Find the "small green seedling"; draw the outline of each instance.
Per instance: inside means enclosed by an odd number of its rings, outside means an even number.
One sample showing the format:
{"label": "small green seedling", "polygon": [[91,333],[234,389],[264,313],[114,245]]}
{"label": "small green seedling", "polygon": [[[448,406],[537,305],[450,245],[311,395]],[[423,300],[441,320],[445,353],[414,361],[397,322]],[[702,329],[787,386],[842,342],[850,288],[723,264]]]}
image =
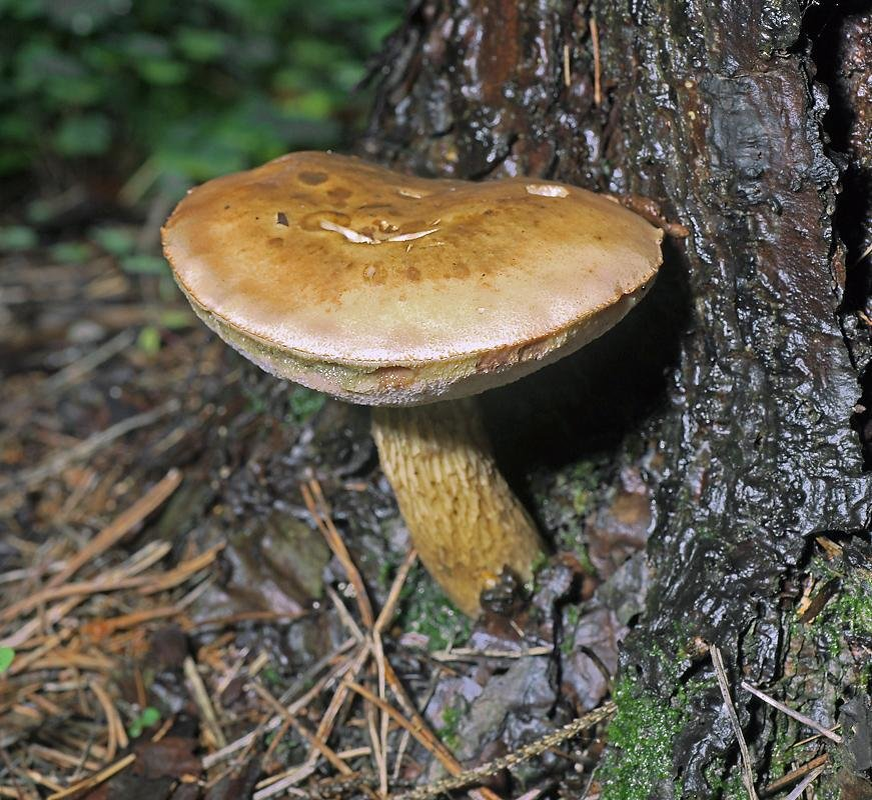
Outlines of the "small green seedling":
{"label": "small green seedling", "polygon": [[142,710],[138,717],[129,725],[127,732],[131,738],[136,738],[140,736],[144,730],[151,727],[160,721],[160,712],[155,708],[149,706]]}
{"label": "small green seedling", "polygon": [[9,669],[13,662],[15,657],[15,651],[12,647],[4,646],[0,648],[0,675],[4,674]]}

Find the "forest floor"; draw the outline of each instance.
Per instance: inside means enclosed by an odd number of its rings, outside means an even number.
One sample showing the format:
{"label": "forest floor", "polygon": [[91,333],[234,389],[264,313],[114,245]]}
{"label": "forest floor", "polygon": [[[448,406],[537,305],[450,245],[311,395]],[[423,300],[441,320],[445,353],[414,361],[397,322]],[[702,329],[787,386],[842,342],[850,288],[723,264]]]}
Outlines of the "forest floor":
{"label": "forest floor", "polygon": [[[440,779],[512,754],[526,756],[510,771],[489,767],[478,797],[596,797],[613,763],[598,767],[613,706],[607,698],[632,695],[629,683],[615,685],[621,639],[643,611],[647,573],[643,550],[651,519],[648,491],[633,471],[622,471],[607,499],[597,490],[597,458],[526,477],[538,515],[552,533],[558,551],[539,567],[535,586],[517,587],[508,580],[486,599],[484,616],[473,625],[450,606],[416,562],[368,433],[368,412],[265,376],[206,331],[191,313],[156,257],[121,257],[109,240],[7,254],[0,264],[0,353],[4,366],[0,454],[0,797],[178,800],[287,796],[437,797]],[[667,770],[676,709],[652,709],[625,704],[612,741],[634,749],[632,780],[648,786]],[[806,730],[805,741],[791,749],[769,794],[788,792],[827,763],[826,735]],[[578,718],[571,736],[557,742],[543,737]],[[704,642],[690,660],[710,659]],[[826,581],[806,585],[809,600]],[[738,761],[733,782],[742,791]]]}

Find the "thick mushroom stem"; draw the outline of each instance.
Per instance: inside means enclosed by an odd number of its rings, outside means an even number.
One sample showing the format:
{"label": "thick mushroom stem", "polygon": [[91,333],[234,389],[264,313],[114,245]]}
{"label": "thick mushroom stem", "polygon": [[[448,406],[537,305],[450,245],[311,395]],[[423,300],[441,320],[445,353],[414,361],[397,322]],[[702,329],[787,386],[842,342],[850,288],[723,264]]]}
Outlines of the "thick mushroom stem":
{"label": "thick mushroom stem", "polygon": [[524,579],[531,577],[531,567],[542,546],[536,526],[497,469],[475,399],[471,398],[413,407],[374,407],[372,427],[383,469],[394,490],[402,514],[424,565],[450,598],[466,614],[473,617],[480,613],[480,592],[495,583],[503,569],[508,567]]}

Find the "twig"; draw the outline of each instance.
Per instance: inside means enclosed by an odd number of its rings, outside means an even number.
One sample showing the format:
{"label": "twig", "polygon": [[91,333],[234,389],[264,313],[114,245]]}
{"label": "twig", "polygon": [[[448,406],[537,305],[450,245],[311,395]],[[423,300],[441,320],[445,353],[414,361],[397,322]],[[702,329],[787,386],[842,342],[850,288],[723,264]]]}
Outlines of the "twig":
{"label": "twig", "polygon": [[475,661],[482,658],[517,659],[528,657],[552,655],[554,649],[550,646],[539,646],[517,651],[490,649],[478,650],[470,648],[456,648],[445,650],[435,651],[429,654],[429,657],[438,662],[465,661]]}
{"label": "twig", "polygon": [[371,629],[374,623],[372,607],[361,576],[350,555],[330,516],[327,504],[320,486],[317,480],[313,479],[307,484],[301,485],[301,491],[306,506],[333,553],[341,563],[355,591],[355,597],[361,616],[361,620],[366,628]]}
{"label": "twig", "polygon": [[346,679],[343,683],[351,690],[360,695],[386,713],[399,725],[406,730],[437,758],[445,769],[454,776],[460,774],[461,770],[456,760],[452,757],[448,757],[439,749],[433,749],[432,740],[419,725],[414,724],[401,715],[398,711],[364,687],[350,680]]}
{"label": "twig", "polygon": [[218,543],[200,554],[180,564],[173,569],[157,577],[146,585],[139,588],[139,593],[146,596],[170,589],[186,581],[189,577],[212,563],[225,547],[225,543]]}
{"label": "twig", "polygon": [[312,762],[307,762],[299,766],[293,768],[280,779],[267,787],[253,793],[253,800],[265,800],[282,792],[286,791],[296,783],[298,783],[308,777],[315,771],[316,767]]}
{"label": "twig", "polygon": [[106,758],[111,761],[114,757],[118,748],[125,749],[129,744],[126,732],[120,717],[105,688],[96,681],[92,681],[88,684],[103,709],[106,720],[108,733]]}
{"label": "twig", "polygon": [[46,459],[43,463],[21,473],[15,478],[0,485],[0,491],[16,488],[26,487],[55,475],[64,470],[69,464],[88,457],[108,444],[132,431],[152,424],[160,419],[177,411],[180,407],[180,402],[174,398],[156,408],[127,418],[94,435],[72,447]]}
{"label": "twig", "polygon": [[128,347],[135,340],[135,333],[127,328],[82,357],[45,379],[40,388],[42,394],[56,391],[67,384],[78,380],[101,364],[108,360]]}
{"label": "twig", "polygon": [[273,710],[282,716],[287,723],[291,726],[304,738],[342,774],[351,774],[352,770],[338,755],[338,754],[323,741],[309,731],[292,715],[278,701],[258,680],[252,680],[248,685],[263,699],[270,705]]}
{"label": "twig", "polygon": [[829,761],[829,755],[825,753],[775,780],[764,788],[761,793],[763,796],[767,796],[778,793],[808,773],[820,767],[824,767]]}
{"label": "twig", "polygon": [[381,610],[374,624],[374,630],[380,633],[383,632],[392,619],[403,587],[408,576],[409,572],[417,559],[417,550],[411,549],[407,554],[396,574],[384,606]]}
{"label": "twig", "polygon": [[720,650],[714,643],[710,645],[710,654],[728,715],[735,734],[737,738],[742,758],[742,775],[750,800],[758,800],[754,785],[751,758],[730,693],[726,672]]}
{"label": "twig", "polygon": [[[253,730],[215,752],[205,756],[202,761],[204,769],[208,770],[235,753],[249,746],[262,734],[273,731],[280,726],[284,718],[277,715],[268,719]],[[327,657],[318,662],[298,679],[292,687],[282,695],[279,701],[284,704],[307,682],[337,656],[346,652],[356,643],[353,639],[349,639]],[[287,706],[288,713],[293,715],[310,702],[312,698],[319,694],[330,681],[341,676],[349,663],[346,661],[319,681],[294,702]]]}
{"label": "twig", "polygon": [[69,560],[65,567],[48,581],[47,587],[56,587],[64,583],[84,565],[88,563],[114,545],[136,525],[164,503],[175,491],[181,483],[182,475],[178,469],[171,469],[165,476],[127,510],[123,512],[88,542],[76,556]]}
{"label": "twig", "polygon": [[49,796],[48,800],[62,800],[85,792],[97,786],[105,781],[131,764],[136,760],[136,755],[132,753],[125,756],[96,774],[85,779],[67,788],[60,792],[55,793]]}
{"label": "twig", "polygon": [[594,106],[599,107],[602,102],[601,75],[600,52],[598,29],[596,18],[592,16],[589,21],[589,26],[592,42],[594,61]]}
{"label": "twig", "polygon": [[564,86],[568,89],[571,85],[570,60],[570,49],[568,44],[563,44],[563,76]]}
{"label": "twig", "polygon": [[616,705],[611,700],[598,708],[576,719],[559,729],[539,739],[520,748],[514,752],[473,769],[464,771],[456,775],[419,788],[399,796],[396,800],[427,800],[436,796],[495,775],[502,770],[511,768],[542,754],[556,746],[603,722],[615,713]]}
{"label": "twig", "polygon": [[184,661],[184,673],[192,691],[195,702],[199,710],[204,723],[216,746],[220,748],[226,746],[227,742],[219,723],[214,709],[205,686],[197,670],[196,664],[191,657],[187,656]]}
{"label": "twig", "polygon": [[842,744],[843,738],[821,724],[781,703],[743,680],[740,685],[752,694],[770,705],[803,724],[809,727],[838,744]]}
{"label": "twig", "polygon": [[824,767],[821,766],[809,773],[806,777],[788,796],[785,800],[797,800],[808,786],[824,771]]}

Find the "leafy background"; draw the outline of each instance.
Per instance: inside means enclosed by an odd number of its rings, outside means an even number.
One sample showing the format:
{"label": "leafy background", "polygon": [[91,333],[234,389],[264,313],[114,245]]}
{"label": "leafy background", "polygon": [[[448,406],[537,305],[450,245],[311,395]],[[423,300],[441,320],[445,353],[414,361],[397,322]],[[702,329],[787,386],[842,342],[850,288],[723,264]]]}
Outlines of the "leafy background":
{"label": "leafy background", "polygon": [[134,207],[156,195],[177,200],[188,186],[226,172],[248,167],[294,149],[343,147],[360,124],[369,99],[367,90],[355,90],[383,39],[401,20],[403,0],[62,0],[0,0],[0,192],[7,210],[0,239],[2,249],[34,244],[41,226],[66,208],[57,196],[73,191],[92,205]]}

